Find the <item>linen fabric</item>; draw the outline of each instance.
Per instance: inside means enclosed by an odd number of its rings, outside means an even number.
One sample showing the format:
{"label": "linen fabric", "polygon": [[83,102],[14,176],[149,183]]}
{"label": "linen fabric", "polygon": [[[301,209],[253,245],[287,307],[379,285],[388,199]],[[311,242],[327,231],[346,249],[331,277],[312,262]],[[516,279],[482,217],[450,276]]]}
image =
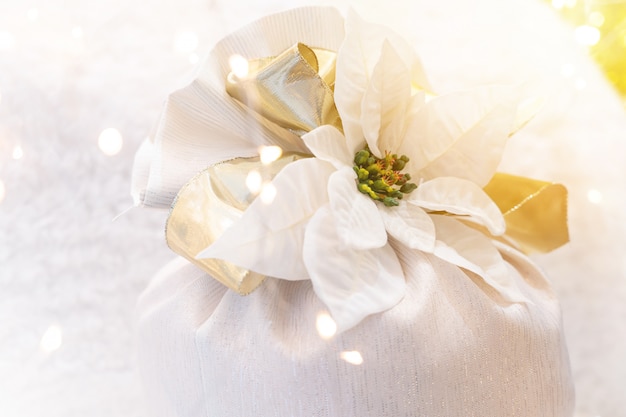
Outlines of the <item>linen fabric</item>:
{"label": "linen fabric", "polygon": [[[218,42],[207,57],[195,79],[190,85],[175,92],[169,96],[156,129],[137,151],[133,167],[131,193],[136,204],[148,207],[168,208],[182,186],[200,171],[225,159],[231,159],[233,150],[237,150],[238,157],[256,157],[260,145],[280,144],[285,152],[308,152],[299,137],[267,120],[251,117],[248,110],[230,98],[226,99],[226,80],[230,70],[229,59],[234,56],[242,56],[247,59],[276,56],[292,46],[295,39],[305,44],[333,51],[338,49],[344,37],[343,17],[336,9],[325,7],[306,7],[260,19],[247,25]],[[229,149],[212,145],[209,139],[217,137],[229,142]]]}
{"label": "linen fabric", "polygon": [[505,247],[501,249],[513,279],[531,303],[509,304],[479,277],[428,254],[395,245],[407,278],[407,294],[395,308],[370,316],[354,328],[324,341],[316,329],[316,318],[325,310],[308,281],[288,281],[269,278],[253,293],[243,298],[181,258],[163,268],[143,295],[138,305],[140,366],[153,416],[194,416],[375,417],[408,416],[451,417],[571,417],[574,405],[573,386],[562,328],[560,308],[545,277],[525,256]]}

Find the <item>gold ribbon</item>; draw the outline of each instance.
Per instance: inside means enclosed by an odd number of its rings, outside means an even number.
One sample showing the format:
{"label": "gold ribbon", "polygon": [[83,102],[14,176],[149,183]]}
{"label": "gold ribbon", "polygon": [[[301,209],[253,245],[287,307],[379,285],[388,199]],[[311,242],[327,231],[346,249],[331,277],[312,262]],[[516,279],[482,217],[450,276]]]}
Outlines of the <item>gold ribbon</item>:
{"label": "gold ribbon", "polygon": [[[196,255],[217,240],[230,225],[240,219],[245,210],[256,196],[246,185],[246,178],[251,171],[257,171],[269,182],[287,164],[304,156],[291,154],[269,164],[262,164],[259,158],[237,159],[212,166],[203,171],[182,188],[173,204],[166,226],[166,240],[171,249],[209,273],[225,285],[241,294],[249,294],[263,281],[264,276],[218,259],[195,259]],[[329,124],[341,129],[341,122],[333,99],[335,52],[312,48],[298,44],[276,57],[249,61],[248,74],[237,77],[232,72],[227,79],[227,92],[259,115],[301,136],[321,125]],[[506,236],[517,242],[525,252],[545,252],[555,249],[568,241],[566,218],[566,191],[563,186],[504,174],[496,174],[485,190],[496,203],[504,215],[507,226]]]}
{"label": "gold ribbon", "polygon": [[563,185],[545,182],[523,177],[500,173],[496,173],[492,179],[484,188],[485,192],[492,198],[503,214],[506,224],[506,236],[515,241],[525,253],[537,252],[544,253],[551,251],[563,245],[569,241],[569,235],[567,225],[567,190]]}
{"label": "gold ribbon", "polygon": [[288,154],[269,164],[264,164],[257,158],[240,158],[215,165],[202,171],[180,190],[174,202],[166,223],[166,242],[171,249],[210,274],[225,285],[241,294],[249,294],[264,280],[264,276],[219,259],[196,259],[196,255],[209,246],[229,227],[240,218],[245,210],[257,195],[250,190],[246,183],[247,176],[252,171],[256,171],[263,178],[269,182],[285,165],[303,157],[297,154]]}
{"label": "gold ribbon", "polygon": [[[196,259],[196,255],[214,242],[233,223],[238,220],[256,195],[246,185],[247,175],[252,171],[257,171],[265,181],[270,181],[286,164],[304,156],[288,154],[269,164],[263,164],[258,158],[236,159],[215,165],[201,172],[180,190],[172,206],[166,225],[166,242],[172,250],[203,269],[225,285],[241,294],[249,294],[264,280],[264,276],[219,259]],[[314,48],[298,43],[278,56],[248,61],[247,74],[237,76],[232,72],[227,76],[226,90],[234,98],[261,116],[300,136],[326,123],[342,129],[341,122],[334,101],[335,53],[324,49]]]}
{"label": "gold ribbon", "polygon": [[313,49],[299,42],[275,58],[260,59],[249,61],[247,74],[241,78],[231,73],[227,78],[226,89],[228,94],[263,117],[300,136],[322,125],[333,125],[341,130],[341,121],[334,102],[334,86],[336,53],[319,48]]}

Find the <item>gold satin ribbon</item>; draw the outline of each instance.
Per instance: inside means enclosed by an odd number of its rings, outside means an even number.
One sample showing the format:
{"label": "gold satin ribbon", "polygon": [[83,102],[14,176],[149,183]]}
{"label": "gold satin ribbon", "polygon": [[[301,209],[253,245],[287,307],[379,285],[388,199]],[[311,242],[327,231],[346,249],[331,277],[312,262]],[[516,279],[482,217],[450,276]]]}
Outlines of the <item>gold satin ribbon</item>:
{"label": "gold satin ribbon", "polygon": [[217,164],[202,171],[180,190],[173,204],[167,220],[165,233],[168,246],[175,252],[210,274],[216,279],[225,285],[243,295],[250,293],[262,282],[265,276],[248,270],[219,259],[196,259],[196,255],[209,246],[229,227],[240,218],[245,210],[257,195],[251,191],[245,182],[250,171],[257,171],[265,181],[270,181],[285,165],[303,157],[297,154],[287,154],[275,161],[265,165],[258,158],[241,158]]}
{"label": "gold satin ribbon", "polygon": [[239,78],[233,72],[227,77],[226,90],[228,94],[263,117],[300,136],[322,125],[332,125],[341,130],[341,121],[334,100],[335,59],[336,53],[322,49],[313,49],[303,44],[299,43],[276,57],[249,61],[247,76]]}
{"label": "gold satin ribbon", "polygon": [[[258,158],[237,159],[212,166],[203,171],[182,188],[173,204],[166,226],[166,240],[171,249],[209,273],[225,285],[241,294],[249,294],[263,281],[264,276],[218,259],[195,259],[196,255],[214,242],[230,225],[238,220],[256,195],[252,194],[246,185],[246,177],[250,171],[258,170],[268,182],[287,164],[304,156],[291,154],[285,156],[270,164],[262,164]],[[321,49],[310,48],[302,44],[297,44],[277,57],[249,61],[248,74],[239,78],[232,73],[227,76],[227,92],[259,115],[299,135],[306,133],[322,125],[329,124],[341,129],[341,122],[333,98],[336,53]],[[522,250],[529,252],[547,252],[567,243],[566,204],[567,192],[564,186],[505,174],[496,174],[485,190],[496,203],[504,215],[507,226],[506,236],[517,242]]]}
{"label": "gold satin ribbon", "polygon": [[563,245],[569,241],[569,236],[567,224],[567,189],[562,185],[497,172],[490,182],[483,188],[497,205],[503,214],[506,224],[506,236],[518,243],[523,252],[530,253],[544,253],[549,252]]}

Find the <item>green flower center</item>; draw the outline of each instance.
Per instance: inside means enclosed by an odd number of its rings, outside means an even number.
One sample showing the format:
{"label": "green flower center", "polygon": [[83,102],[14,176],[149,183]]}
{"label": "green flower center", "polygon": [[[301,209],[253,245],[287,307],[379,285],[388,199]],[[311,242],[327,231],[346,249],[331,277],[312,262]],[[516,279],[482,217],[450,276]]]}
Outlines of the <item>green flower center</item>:
{"label": "green flower center", "polygon": [[417,188],[416,184],[408,182],[411,178],[408,173],[401,173],[409,159],[406,155],[399,156],[396,154],[391,154],[386,151],[384,158],[378,158],[372,154],[367,146],[362,150],[358,151],[355,155],[353,168],[357,175],[358,180],[357,189],[362,193],[367,195],[375,201],[381,201],[386,207],[398,206],[404,194],[408,194]]}

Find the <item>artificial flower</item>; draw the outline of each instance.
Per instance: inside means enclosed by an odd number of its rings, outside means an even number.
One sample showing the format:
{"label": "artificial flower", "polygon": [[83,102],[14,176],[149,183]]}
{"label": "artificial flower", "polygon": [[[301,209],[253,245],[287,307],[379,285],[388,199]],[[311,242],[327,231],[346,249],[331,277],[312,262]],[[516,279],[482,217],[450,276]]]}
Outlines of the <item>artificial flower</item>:
{"label": "artificial flower", "polygon": [[[237,222],[197,257],[221,259],[265,275],[288,280],[311,280],[316,293],[329,309],[340,330],[350,329],[368,315],[390,309],[402,299],[405,289],[405,278],[395,248],[398,244],[429,253],[475,273],[511,302],[524,302],[491,238],[479,228],[497,236],[504,232],[505,226],[501,211],[482,189],[494,174],[509,135],[514,128],[518,101],[497,89],[491,88],[432,97],[422,65],[410,46],[395,34],[382,27],[364,22],[352,12],[347,19],[345,40],[338,51],[334,97],[344,131],[328,125],[321,126],[303,135],[302,139],[312,157],[292,162],[280,171],[271,182],[278,193],[270,204],[256,198]],[[387,174],[378,185],[368,179],[367,158],[386,169]],[[410,179],[415,186],[400,188]]]}

